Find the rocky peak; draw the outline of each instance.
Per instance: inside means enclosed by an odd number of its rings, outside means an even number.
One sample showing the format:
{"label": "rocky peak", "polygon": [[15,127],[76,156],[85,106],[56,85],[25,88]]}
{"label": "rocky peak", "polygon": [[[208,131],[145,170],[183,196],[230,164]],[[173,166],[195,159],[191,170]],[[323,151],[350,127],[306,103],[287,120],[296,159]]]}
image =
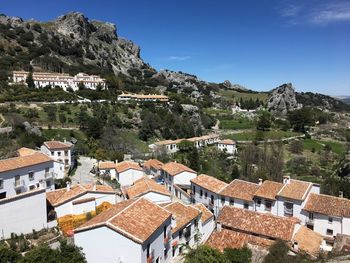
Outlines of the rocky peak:
{"label": "rocky peak", "polygon": [[269,111],[275,112],[278,113],[285,114],[289,111],[294,110],[298,108],[298,104],[296,98],[295,90],[291,83],[287,83],[280,86],[272,90],[269,98],[267,107]]}
{"label": "rocky peak", "polygon": [[73,34],[75,39],[79,39],[79,40],[88,38],[89,37],[91,33],[96,31],[96,27],[91,23],[89,21],[82,13],[76,12],[70,12],[70,13],[60,16],[54,21],[55,24],[58,32],[66,36],[71,36],[71,34]]}

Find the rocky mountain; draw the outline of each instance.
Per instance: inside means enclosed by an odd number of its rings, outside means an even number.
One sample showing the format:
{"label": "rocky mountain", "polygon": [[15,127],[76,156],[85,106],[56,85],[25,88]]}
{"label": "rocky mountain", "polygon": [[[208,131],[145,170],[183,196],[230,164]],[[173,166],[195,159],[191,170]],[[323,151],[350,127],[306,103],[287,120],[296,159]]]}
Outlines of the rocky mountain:
{"label": "rocky mountain", "polygon": [[271,94],[268,99],[267,106],[268,110],[275,113],[280,113],[284,115],[285,114],[289,111],[294,110],[298,108],[298,103],[296,99],[296,95],[295,90],[291,83],[287,83],[280,86],[276,88],[271,91]]}
{"label": "rocky mountain", "polygon": [[334,111],[350,111],[350,105],[338,99],[325,95],[317,93],[307,92],[299,92],[301,93],[296,93],[296,98],[298,102],[306,106],[318,107],[320,108],[329,110]]}

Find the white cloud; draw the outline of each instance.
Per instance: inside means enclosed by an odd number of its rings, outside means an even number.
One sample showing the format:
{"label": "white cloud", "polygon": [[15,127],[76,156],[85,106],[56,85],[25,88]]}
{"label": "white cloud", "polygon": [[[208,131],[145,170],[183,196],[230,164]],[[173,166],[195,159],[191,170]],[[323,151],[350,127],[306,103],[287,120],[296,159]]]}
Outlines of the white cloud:
{"label": "white cloud", "polygon": [[191,57],[189,56],[169,56],[168,59],[171,60],[183,61],[191,59]]}
{"label": "white cloud", "polygon": [[314,24],[328,24],[333,22],[344,21],[350,21],[350,2],[338,2],[334,3],[331,3],[326,5],[321,8],[313,10],[310,14],[309,17],[309,21]]}

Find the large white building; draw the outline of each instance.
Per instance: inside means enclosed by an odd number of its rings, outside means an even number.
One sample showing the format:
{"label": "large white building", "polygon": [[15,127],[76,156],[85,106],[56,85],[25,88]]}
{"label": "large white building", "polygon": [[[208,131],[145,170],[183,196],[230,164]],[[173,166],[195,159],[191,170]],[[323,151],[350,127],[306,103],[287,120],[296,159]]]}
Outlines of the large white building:
{"label": "large white building", "polygon": [[120,95],[119,94],[117,100],[120,101],[128,101],[147,102],[167,102],[169,101],[169,97],[164,95],[152,94],[138,94],[124,93]]}
{"label": "large white building", "polygon": [[[90,75],[83,73],[79,73],[75,76],[71,76],[68,74],[59,73],[39,72],[33,72],[33,78],[36,88],[42,88],[48,86],[55,87],[57,86],[65,90],[69,88],[73,89],[74,91],[79,89],[79,85],[82,83],[86,88],[91,89],[95,89],[100,85],[102,89],[106,89],[106,81],[99,76],[94,75]],[[13,71],[13,83],[26,83],[27,75],[28,77],[29,72],[23,71]]]}
{"label": "large white building", "polygon": [[232,140],[228,139],[224,139],[226,140],[222,140],[217,143],[218,150],[222,151],[229,154],[233,155],[237,153],[237,149],[236,142]]}
{"label": "large white building", "polygon": [[136,181],[143,177],[144,175],[143,171],[139,164],[135,162],[129,161],[122,161],[124,162],[117,163],[115,166],[116,174],[116,178],[119,183],[121,187],[124,187],[132,185]]}
{"label": "large white building", "polygon": [[101,213],[75,230],[74,240],[76,245],[82,248],[88,262],[93,263],[137,262],[144,263],[156,262],[160,263],[165,262],[170,262],[171,258],[170,248],[171,236],[171,213],[163,208],[144,198],[132,199],[120,202],[111,208]]}
{"label": "large white building", "polygon": [[91,185],[93,184],[85,185],[80,184],[72,186],[67,183],[67,187],[53,191],[47,192],[46,197],[50,208],[54,209],[57,219],[66,215],[76,215],[88,213],[96,210],[96,207],[105,202],[114,205],[116,202],[116,195],[114,190],[110,186],[100,185]]}

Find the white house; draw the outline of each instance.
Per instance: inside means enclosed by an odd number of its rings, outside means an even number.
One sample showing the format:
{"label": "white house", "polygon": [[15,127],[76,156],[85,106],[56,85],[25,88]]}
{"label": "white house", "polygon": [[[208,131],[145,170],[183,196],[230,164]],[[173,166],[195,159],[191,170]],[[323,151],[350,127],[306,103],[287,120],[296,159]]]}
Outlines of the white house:
{"label": "white house", "polygon": [[[72,164],[72,144],[67,142],[53,141],[46,141],[41,147],[41,152],[42,152],[53,159],[58,164],[55,164],[55,172],[58,176],[56,178],[60,179],[64,177],[68,172]],[[62,174],[62,171],[62,163],[64,167],[64,170]]]}
{"label": "white house", "polygon": [[308,198],[302,212],[304,218],[302,221],[307,227],[321,234],[321,235],[333,238],[338,234],[350,235],[350,200],[343,198],[320,194],[311,193]]}
{"label": "white house", "polygon": [[132,199],[120,202],[111,208],[101,213],[75,230],[74,241],[77,246],[82,248],[88,262],[92,263],[139,262],[143,263],[156,262],[170,262],[171,258],[170,250],[171,234],[171,215],[168,211],[144,198]]}
{"label": "white house", "polygon": [[[66,91],[68,88],[72,88],[75,91],[79,89],[80,83],[84,84],[85,88],[94,89],[101,85],[102,89],[106,88],[106,81],[99,76],[94,75],[90,75],[83,73],[79,73],[75,76],[71,76],[68,74],[61,73],[39,72],[33,72],[33,78],[36,89],[37,88],[49,86],[54,87],[58,86],[59,87]],[[29,72],[23,71],[13,71],[13,83],[25,83]]]}
{"label": "white house", "polygon": [[308,182],[292,179],[291,180],[289,176],[285,176],[283,182],[284,186],[281,189],[277,194],[276,198],[277,202],[277,210],[278,216],[295,217],[301,220],[305,219],[303,214],[302,216],[302,210],[310,193],[315,193],[320,194],[320,187],[319,185]]}
{"label": "white house", "polygon": [[139,164],[131,161],[125,161],[118,163],[115,165],[116,173],[116,178],[119,183],[121,187],[129,186],[133,184],[136,181],[144,176],[143,171]]}
{"label": "white house", "polygon": [[46,201],[45,188],[38,188],[31,191],[24,192],[17,195],[5,198],[0,200],[0,239],[7,239],[11,237],[11,233],[14,233],[18,235],[32,233],[33,229],[37,231],[50,226],[47,222],[47,214]]}
{"label": "white house", "polygon": [[254,197],[255,207],[255,211],[265,213],[271,213],[275,215],[278,215],[278,209],[276,197],[278,193],[283,187],[284,185],[281,183],[267,180],[263,182],[261,181],[260,180],[260,185],[257,191],[255,192]]}
{"label": "white house", "polygon": [[157,204],[166,203],[172,202],[171,201],[171,196],[170,192],[166,189],[164,185],[157,184],[155,181],[146,177],[142,177],[142,178],[136,181],[135,181],[134,185],[133,185],[126,189],[125,194],[128,199],[132,199],[136,198],[143,197]]}
{"label": "white house", "polygon": [[161,169],[164,164],[160,161],[156,159],[150,159],[146,161],[145,161],[143,165],[143,169],[146,174],[151,176],[152,177],[157,177],[161,175]]}
{"label": "white house", "polygon": [[257,184],[237,179],[233,180],[233,181],[220,191],[220,201],[218,202],[219,210],[226,205],[232,206],[238,208],[243,208],[251,210],[254,210],[254,195],[259,188],[259,184]]}
{"label": "white house", "polygon": [[228,185],[224,182],[214,177],[204,174],[200,174],[200,175],[191,180],[191,194],[193,203],[200,203],[204,205],[217,217],[219,213],[218,203],[220,199],[219,192]]}
{"label": "white house", "polygon": [[237,151],[236,142],[232,140],[228,139],[224,139],[226,140],[222,140],[217,143],[217,146],[219,150],[227,153],[233,155],[237,153]]}
{"label": "white house", "polygon": [[209,237],[213,231],[215,227],[215,222],[213,213],[206,208],[203,204],[199,203],[193,206],[201,211],[201,216],[199,225],[200,239],[200,240],[202,243],[206,241]]}
{"label": "white house", "polygon": [[115,192],[110,186],[100,185],[85,185],[79,184],[72,186],[67,183],[67,187],[46,193],[46,197],[49,205],[51,209],[54,209],[57,219],[66,215],[71,215],[86,214],[84,213],[95,211],[97,206],[105,202],[112,204],[116,204],[116,197]]}
{"label": "white house", "polygon": [[109,161],[102,162],[102,161],[98,163],[98,169],[100,173],[100,175],[108,176],[112,179],[116,179],[116,163]]}
{"label": "white house", "polygon": [[11,197],[16,195],[42,187],[44,187],[49,190],[54,190],[54,162],[51,158],[40,152],[34,152],[31,154],[25,155],[2,160],[0,160],[0,199]]}
{"label": "white house", "polygon": [[191,179],[194,179],[197,175],[197,173],[193,170],[186,166],[180,163],[174,162],[170,162],[162,166],[162,172],[161,170],[162,177],[167,188],[172,194],[177,196],[174,185],[178,186],[186,191],[188,195],[190,195]]}
{"label": "white house", "polygon": [[150,102],[167,102],[169,101],[169,97],[165,96],[166,95],[150,94],[134,94],[126,93],[128,94],[123,93],[119,95],[118,96],[117,100],[120,101],[128,101],[133,100],[131,101]]}
{"label": "white house", "polygon": [[172,252],[172,257],[176,257],[183,252],[183,248],[182,244],[188,245],[192,247],[196,244],[200,242],[200,240],[195,240],[196,234],[200,233],[199,225],[201,214],[200,210],[191,205],[185,205],[179,202],[175,202],[163,207],[172,214],[172,225],[171,229],[172,233],[172,240],[171,244]]}

